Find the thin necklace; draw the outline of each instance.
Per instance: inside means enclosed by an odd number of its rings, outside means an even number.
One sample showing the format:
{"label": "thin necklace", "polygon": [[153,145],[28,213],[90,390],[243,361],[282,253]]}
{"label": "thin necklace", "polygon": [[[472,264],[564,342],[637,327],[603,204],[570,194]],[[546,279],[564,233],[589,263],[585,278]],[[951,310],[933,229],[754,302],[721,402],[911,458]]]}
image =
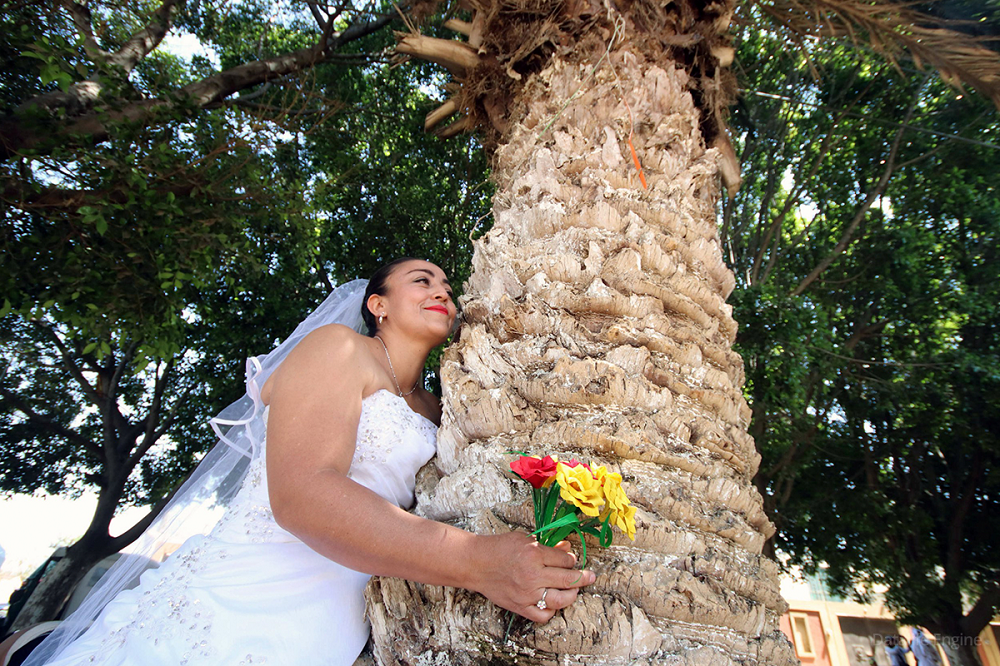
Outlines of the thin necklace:
{"label": "thin necklace", "polygon": [[397,379],[391,362],[391,358],[384,342],[379,335],[375,335],[374,337],[379,340],[382,345],[386,355],[389,366],[399,397],[405,397],[411,395],[416,389],[419,384],[419,380],[410,391],[404,394],[401,389]]}

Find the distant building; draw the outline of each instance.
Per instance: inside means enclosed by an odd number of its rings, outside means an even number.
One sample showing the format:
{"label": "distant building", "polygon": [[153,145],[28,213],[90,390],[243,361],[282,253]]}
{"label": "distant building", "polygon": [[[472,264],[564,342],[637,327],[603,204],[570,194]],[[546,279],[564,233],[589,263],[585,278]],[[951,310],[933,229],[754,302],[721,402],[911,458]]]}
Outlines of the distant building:
{"label": "distant building", "polygon": [[[888,635],[901,635],[908,640],[910,636],[909,627],[898,627],[893,616],[881,602],[868,605],[852,602],[827,592],[821,575],[796,578],[789,576],[783,578],[781,591],[789,605],[789,611],[781,618],[780,625],[795,647],[796,655],[804,666],[890,666],[883,645],[883,638]],[[1000,666],[1000,650],[997,645],[1000,634],[1000,622],[995,622],[984,629],[976,643],[983,666]],[[934,635],[924,633],[937,649],[943,666],[950,666],[945,651],[937,644]],[[914,664],[913,655],[907,654],[909,663]]]}

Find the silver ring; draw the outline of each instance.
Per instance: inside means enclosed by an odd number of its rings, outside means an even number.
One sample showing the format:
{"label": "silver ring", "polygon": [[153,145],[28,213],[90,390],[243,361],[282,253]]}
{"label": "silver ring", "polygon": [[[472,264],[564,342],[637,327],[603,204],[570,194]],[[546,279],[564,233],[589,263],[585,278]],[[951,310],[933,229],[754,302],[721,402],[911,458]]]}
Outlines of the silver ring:
{"label": "silver ring", "polygon": [[536,603],[536,607],[542,610],[547,610],[546,597],[548,589],[544,587],[541,599]]}

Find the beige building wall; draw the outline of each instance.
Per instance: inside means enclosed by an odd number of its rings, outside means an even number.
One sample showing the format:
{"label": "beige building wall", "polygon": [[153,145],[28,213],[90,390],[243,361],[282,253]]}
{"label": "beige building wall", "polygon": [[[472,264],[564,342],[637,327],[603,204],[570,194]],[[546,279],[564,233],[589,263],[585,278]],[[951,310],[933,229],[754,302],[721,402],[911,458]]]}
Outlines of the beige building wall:
{"label": "beige building wall", "polygon": [[[786,576],[782,580],[782,593],[789,605],[789,611],[781,619],[780,625],[795,647],[796,655],[805,666],[890,666],[881,639],[893,632],[910,640],[910,627],[897,626],[894,617],[881,602],[866,605],[829,597],[815,579],[810,580]],[[998,621],[987,627],[979,636],[978,652],[984,666],[1000,666],[1000,617]],[[932,635],[925,632],[932,644],[936,645],[942,665],[950,666],[947,657]],[[912,654],[907,654],[908,661],[912,666],[915,662]]]}

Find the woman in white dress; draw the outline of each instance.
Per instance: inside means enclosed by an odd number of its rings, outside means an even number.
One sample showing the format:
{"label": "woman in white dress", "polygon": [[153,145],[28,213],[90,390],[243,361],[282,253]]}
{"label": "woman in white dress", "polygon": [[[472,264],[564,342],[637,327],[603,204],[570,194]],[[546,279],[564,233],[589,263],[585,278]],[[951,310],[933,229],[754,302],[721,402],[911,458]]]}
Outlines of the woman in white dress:
{"label": "woman in white dress", "polygon": [[[137,664],[163,666],[261,664],[299,666],[353,663],[369,637],[362,592],[371,575],[400,577],[429,584],[460,587],[479,592],[499,606],[541,623],[576,599],[578,588],[593,581],[594,573],[574,571],[575,559],[565,548],[543,548],[525,533],[480,536],[410,514],[416,471],[433,456],[440,408],[435,397],[422,388],[422,370],[428,352],[448,337],[457,313],[448,282],[441,268],[422,260],[406,259],[391,263],[372,276],[362,299],[358,282],[346,286],[351,297],[340,304],[337,293],[328,300],[341,309],[359,303],[371,335],[362,335],[344,325],[327,324],[326,303],[282,346],[249,373],[248,394],[253,403],[244,419],[217,421],[233,428],[223,434],[222,455],[250,459],[245,469],[233,471],[210,455],[202,465],[211,488],[235,477],[238,489],[210,534],[190,539],[158,569],[145,572],[137,588],[120,592],[108,603],[99,600],[84,609],[98,619],[79,637],[80,619],[26,664]],[[266,423],[266,446],[252,434]]]}

